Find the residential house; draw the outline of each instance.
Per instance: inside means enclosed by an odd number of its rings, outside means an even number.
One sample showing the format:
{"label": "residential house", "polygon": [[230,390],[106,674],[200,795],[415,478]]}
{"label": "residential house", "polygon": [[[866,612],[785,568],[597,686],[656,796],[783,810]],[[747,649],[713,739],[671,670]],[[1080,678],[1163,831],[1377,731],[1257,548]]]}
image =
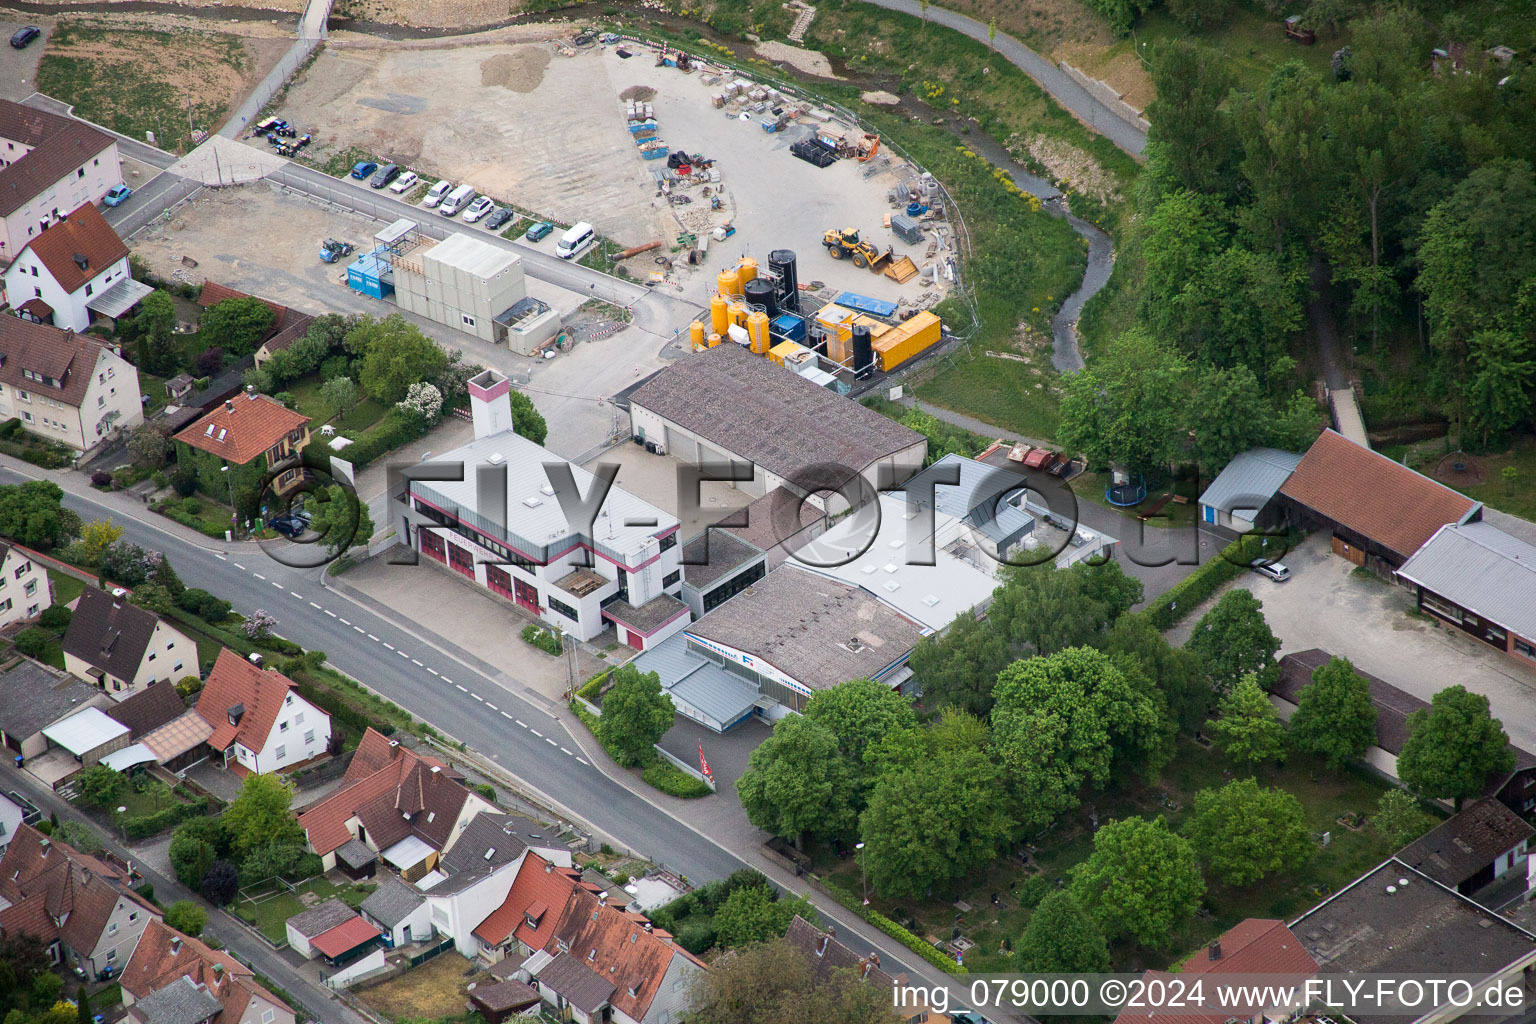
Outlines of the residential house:
{"label": "residential house", "polygon": [[614,485],[587,522],[576,521],[557,494],[548,467],[567,473],[581,494],[592,496],[595,476],[514,432],[508,378],[489,369],[468,382],[476,440],[440,455],[440,462],[465,466],[462,481],[408,481],[407,517],[397,534],[431,560],[582,640],[591,640],[613,622],[619,641],[641,650],[659,643],[688,623],[688,608],[676,597],[681,587],[678,519]]}
{"label": "residential house", "polygon": [[0,676],[0,740],[11,754],[26,760],[44,755],[49,745],[43,730],[89,707],[101,707],[111,704],[110,699],[98,689],[72,676],[59,673],[34,661],[24,659]]}
{"label": "residential house", "polygon": [[51,747],[67,752],[81,768],[93,766],[112,753],[129,745],[129,730],[97,707],[87,707],[42,730]]}
{"label": "residential house", "polygon": [[362,916],[382,932],[387,947],[394,948],[428,940],[433,934],[430,913],[425,897],[411,886],[393,877],[386,876],[378,883],[378,887],[360,905],[359,910]]}
{"label": "residential house", "polygon": [[909,979],[903,972],[893,975],[883,970],[878,953],[874,952],[861,956],[835,938],[836,928],[830,924],[824,931],[797,915],[790,922],[785,936],[786,942],[803,956],[811,966],[817,985],[830,981],[834,971],[856,976],[861,983],[892,994],[901,1018],[908,1024],[948,1024],[949,1016],[936,1011],[912,991],[902,993],[902,987],[907,985]]}
{"label": "residential house", "polygon": [[194,710],[214,729],[207,742],[224,764],[242,774],[286,771],[325,755],[331,736],[330,716],[297,693],[293,682],[277,671],[262,669],[224,647],[200,693]]}
{"label": "residential house", "polygon": [[23,822],[25,815],[24,809],[13,800],[4,794],[0,794],[0,856],[16,834]]}
{"label": "residential house", "polygon": [[131,278],[127,247],[93,204],[81,206],[30,240],[4,272],[6,295],[18,318],[77,332],[85,332],[97,313],[116,321],[131,310],[154,289]]}
{"label": "residential house", "polygon": [[321,857],[327,871],[337,866],[337,852],[352,839],[365,844],[407,881],[418,880],[436,867],[441,856],[478,815],[495,807],[465,786],[462,776],[435,758],[415,752],[369,728],[363,736],[338,789],[300,811],[298,820],[311,850]]}
{"label": "residential house", "polygon": [[1498,800],[1485,798],[1472,803],[1396,853],[1397,859],[1415,868],[1439,883],[1475,899],[1478,892],[1499,879],[1512,878],[1515,884],[1512,891],[1504,886],[1498,887],[1500,893],[1511,897],[1521,895],[1526,887],[1527,846],[1536,829]]}
{"label": "residential house", "polygon": [[52,589],[45,568],[22,549],[0,541],[0,627],[37,617],[45,609],[52,605]]}
{"label": "residential house", "polygon": [[1387,999],[1375,1005],[1356,1005],[1347,1012],[1353,1024],[1438,1024],[1477,1010],[1482,993],[1490,986],[1522,988],[1536,959],[1536,936],[1508,919],[1481,906],[1394,857],[1366,873],[1294,921],[1288,926],[1318,965],[1320,975],[1413,975],[1424,977],[1472,976],[1471,1000],[1452,989],[1453,1005],[1445,989],[1423,992],[1417,1005],[1404,1006]]}
{"label": "residential house", "polygon": [[520,961],[546,946],[551,940],[563,908],[576,888],[582,884],[581,872],[568,865],[562,866],[537,854],[531,854],[523,860],[512,886],[503,902],[481,921],[473,933],[479,944],[478,955],[493,965],[509,957]]}
{"label": "residential house", "polygon": [[1318,437],[1279,490],[1280,500],[1296,526],[1330,531],[1332,550],[1355,564],[1388,575],[1404,565],[1442,526],[1480,521],[1483,505],[1329,429]]}
{"label": "residential house", "polygon": [[[278,351],[284,351],[295,341],[306,334],[315,317],[264,299],[258,299],[273,311],[275,318],[272,328],[265,337],[261,339],[254,355],[254,365],[259,368]],[[205,282],[198,297],[198,304],[205,309],[229,299],[252,298],[248,294],[210,280]],[[190,382],[186,391],[190,391]]]}
{"label": "residential house", "polygon": [[11,316],[0,316],[0,419],[17,419],[27,432],[83,452],[144,421],[137,370],[108,345],[98,339]]}
{"label": "residential house", "polygon": [[116,138],[82,121],[5,99],[0,101],[0,221],[0,261],[10,260],[33,238],[55,225],[68,211],[99,202],[111,188],[124,183]]}
{"label": "residential house", "polygon": [[130,1020],[151,1024],[173,1021],[190,1024],[296,1024],[296,1011],[256,981],[253,971],[225,952],[214,949],[165,925],[161,920],[149,922],[119,979]]}
{"label": "residential house", "polygon": [[125,592],[87,587],[79,599],[62,644],[67,670],[77,677],[95,685],[120,701],[161,680],[176,681],[199,674],[196,644],[181,631],[153,613],[130,603]]}
{"label": "residential house", "polygon": [[184,700],[174,684],[168,678],[154,683],[135,694],[108,707],[106,711],[109,716],[129,729],[131,740],[135,742],[184,714],[187,710]]}
{"label": "residential house", "polygon": [[53,963],[77,970],[92,981],[121,971],[131,957],[141,935],[150,922],[161,917],[160,911],[133,891],[124,872],[96,858],[82,854],[27,825],[22,825],[0,859],[0,936],[27,935],[43,942]]}
{"label": "residential house", "polygon": [[[1290,927],[1278,920],[1246,919],[1227,931],[1185,961],[1178,978],[1208,978],[1219,982],[1222,977],[1250,979],[1261,975],[1274,976],[1273,994],[1301,984],[1318,973],[1318,963]],[[1293,1005],[1260,1005],[1213,1006],[1208,1014],[1185,1008],[1167,1010],[1127,1009],[1116,1018],[1117,1024],[1260,1024],[1287,1019],[1302,1006],[1299,996]],[[1158,970],[1147,973],[1148,980],[1167,981],[1174,976]]]}
{"label": "residential house", "polygon": [[[200,451],[212,454],[226,466],[245,467],[253,483],[262,486],[269,484],[279,495],[291,491],[301,483],[304,473],[299,455],[310,440],[309,417],[288,409],[272,398],[248,390],[243,394],[227,400],[175,435],[175,440]],[[200,482],[208,486],[200,474]]]}

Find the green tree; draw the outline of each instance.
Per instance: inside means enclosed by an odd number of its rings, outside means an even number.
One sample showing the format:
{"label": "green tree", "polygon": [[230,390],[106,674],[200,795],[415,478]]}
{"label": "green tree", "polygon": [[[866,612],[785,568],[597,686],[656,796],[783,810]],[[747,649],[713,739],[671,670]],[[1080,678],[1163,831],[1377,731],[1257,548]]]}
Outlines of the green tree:
{"label": "green tree", "polygon": [[213,846],[195,833],[178,828],[172,838],[169,848],[169,858],[175,875],[182,884],[190,888],[198,888],[215,859],[215,852]]}
{"label": "green tree", "polygon": [[753,825],[772,834],[802,844],[805,837],[829,838],[843,836],[852,830],[856,814],[853,803],[854,769],[839,752],[837,738],[826,726],[799,715],[791,715],[775,723],[771,736],[750,753],[748,765],[735,783],[743,808]]}
{"label": "green tree", "polygon": [[1017,948],[1023,968],[1032,973],[1105,973],[1112,968],[1106,939],[1099,925],[1067,890],[1054,890],[1045,897],[1030,916]]}
{"label": "green tree", "polygon": [[1143,473],[1167,466],[1176,458],[1185,406],[1184,392],[1189,368],[1182,357],[1137,328],[1119,337],[1105,354],[1065,381],[1057,440],[1070,451],[1084,452],[1093,466],[1122,463],[1134,472]]}
{"label": "green tree", "polygon": [[1267,387],[1288,379],[1295,361],[1288,353],[1287,339],[1301,327],[1303,313],[1304,280],[1281,255],[1255,251],[1235,244],[1214,256],[1190,285],[1181,300],[1185,331],[1180,338],[1181,351],[1202,362],[1227,368],[1246,364],[1259,382]]}
{"label": "green tree", "polygon": [[540,445],[544,445],[548,432],[547,423],[527,395],[520,391],[514,390],[509,394],[515,433],[531,440]]}
{"label": "green tree", "polygon": [[207,911],[199,904],[190,900],[178,900],[165,911],[164,920],[166,925],[191,937],[199,937],[207,923]]}
{"label": "green tree", "polygon": [[1194,812],[1184,831],[1211,876],[1229,886],[1247,886],[1266,876],[1298,867],[1309,858],[1314,848],[1303,808],[1295,796],[1278,788],[1261,788],[1253,778],[1231,781],[1218,789],[1202,789],[1195,797]]}
{"label": "green tree", "polygon": [[167,292],[157,289],[140,301],[139,310],[132,322],[132,332],[138,336],[139,365],[151,373],[164,376],[174,372],[179,356],[172,341],[177,319],[173,300]]}
{"label": "green tree", "polygon": [[728,950],[782,938],[794,917],[798,915],[810,921],[816,920],[816,911],[806,898],[798,896],[781,896],[767,885],[734,888],[715,913],[714,920],[719,945]]}
{"label": "green tree", "polygon": [[1239,165],[1248,188],[1242,218],[1257,247],[1270,250],[1280,258],[1288,245],[1304,240],[1317,214],[1316,193],[1336,171],[1327,156],[1328,130],[1322,78],[1297,59],[1277,66],[1261,89],[1234,99],[1235,115],[1244,153]]}
{"label": "green tree", "polygon": [[688,1024],[815,1024],[901,1024],[892,1007],[891,993],[883,987],[866,984],[857,971],[839,970],[819,977],[806,954],[781,939],[741,949],[733,956],[719,960],[709,971],[697,971],[688,997],[692,1007],[685,1018]]}
{"label": "green tree", "polygon": [[361,395],[355,383],[348,377],[343,376],[330,379],[323,383],[318,394],[321,402],[332,417],[344,417],[354,409],[360,401]]}
{"label": "green tree", "polygon": [[152,425],[145,424],[134,429],[129,435],[126,446],[135,461],[145,466],[157,469],[163,467],[172,449],[172,442],[166,434]]}
{"label": "green tree", "polygon": [[1125,614],[1116,619],[1100,646],[1128,676],[1135,671],[1160,690],[1171,714],[1181,730],[1192,733],[1203,727],[1211,712],[1215,694],[1199,657],[1182,648],[1173,648],[1144,614]]}
{"label": "green tree", "polygon": [[1099,922],[1110,937],[1126,936],[1148,947],[1159,947],[1188,922],[1199,905],[1206,889],[1192,844],[1170,831],[1161,816],[1152,821],[1134,817],[1105,824],[1093,836],[1094,853],[1072,870],[1070,890],[1080,905]]}
{"label": "green tree", "polygon": [[48,479],[11,485],[0,485],[0,534],[29,547],[52,547],[60,545],[83,527],[76,515],[62,507],[63,490]]}
{"label": "green tree", "polygon": [[100,854],[104,848],[102,843],[93,829],[83,822],[70,820],[62,823],[51,832],[51,838],[66,845],[83,854],[93,856]]}
{"label": "green tree", "polygon": [[1014,663],[999,675],[993,716],[994,742],[1004,766],[1019,792],[1023,825],[1038,828],[1077,804],[1079,792],[1086,782],[1100,789],[1107,784],[1117,763],[1151,776],[1169,757],[1172,723],[1159,693],[1126,677],[1107,655],[1091,648],[1079,647]]}
{"label": "green tree", "polygon": [[886,684],[869,679],[857,679],[814,694],[804,709],[805,716],[824,725],[837,739],[839,749],[861,786],[873,783],[865,768],[865,750],[885,735],[915,726],[916,718],[910,700]]}
{"label": "green tree", "polygon": [[102,808],[112,806],[123,792],[124,779],[121,773],[103,764],[97,764],[84,768],[75,778],[74,783],[76,791],[82,801],[91,807]]}
{"label": "green tree", "polygon": [[399,314],[392,314],[380,320],[363,317],[344,340],[348,350],[363,354],[359,382],[363,391],[380,402],[392,405],[404,399],[411,384],[434,379],[447,365],[447,356],[439,346]]}
{"label": "green tree", "polygon": [[105,550],[122,538],[123,528],[108,519],[104,521],[93,521],[83,525],[79,539],[75,543],[74,553],[82,563],[91,566],[98,566]]}
{"label": "green tree", "polygon": [[238,871],[232,863],[226,860],[216,859],[210,862],[198,888],[199,893],[208,901],[216,906],[226,906],[233,902],[239,887]]}
{"label": "green tree", "polygon": [[997,675],[1013,659],[1006,639],[987,621],[978,620],[971,612],[959,613],[944,632],[921,638],[913,650],[909,663],[922,691],[922,703],[931,710],[954,707],[984,718],[991,712]]}
{"label": "green tree", "polygon": [[1192,31],[1198,31],[1216,26],[1225,20],[1229,11],[1229,0],[1168,0],[1167,7],[1169,14],[1186,28]]}
{"label": "green tree", "polygon": [[604,697],[597,731],[599,740],[619,763],[629,766],[644,765],[655,759],[654,746],[672,726],[674,719],[674,705],[661,687],[656,672],[642,673],[631,664],[615,669],[612,675],[613,684]]}
{"label": "green tree", "polygon": [[1347,659],[1335,657],[1313,673],[1312,680],[1299,696],[1297,709],[1287,724],[1291,742],[1300,749],[1324,756],[1335,770],[1360,759],[1376,739],[1377,710],[1371,700],[1369,684]]}
{"label": "green tree", "polygon": [[255,351],[259,343],[272,329],[276,321],[276,313],[265,303],[253,297],[228,298],[209,307],[203,312],[199,324],[200,339],[208,347],[221,347],[228,353],[238,357]]}
{"label": "green tree", "polygon": [[916,896],[928,887],[962,877],[992,861],[1013,832],[1015,823],[1009,811],[1007,791],[996,765],[979,747],[956,748],[929,741],[922,755],[883,772],[875,786],[860,821],[860,833],[867,847],[863,852],[871,883],[877,891],[889,896]]}
{"label": "green tree", "polygon": [[1218,704],[1218,717],[1209,726],[1222,750],[1228,757],[1238,761],[1256,764],[1264,761],[1282,759],[1286,750],[1285,728],[1274,706],[1253,675],[1247,675]]}
{"label": "green tree", "polygon": [[157,582],[147,582],[135,588],[130,598],[130,603],[148,610],[162,616],[170,614],[176,606],[175,599],[167,588]]}
{"label": "green tree", "polygon": [[1144,596],[1140,581],[1126,575],[1114,561],[1099,566],[1080,562],[1063,571],[1048,564],[1004,569],[1004,584],[996,591],[993,604],[988,608],[988,622],[1014,646],[1041,655],[1094,642],[1110,624]]}
{"label": "green tree", "polygon": [[310,528],[319,533],[328,551],[335,557],[354,547],[368,544],[375,531],[368,504],[357,498],[356,494],[338,485],[332,485],[319,493],[312,493],[305,507],[311,516]]}
{"label": "green tree", "polygon": [[1512,771],[1515,761],[1508,738],[1499,721],[1491,717],[1488,699],[1457,684],[1435,693],[1430,708],[1412,711],[1407,722],[1409,734],[1399,753],[1397,765],[1398,776],[1410,790],[1423,797],[1454,800],[1458,811],[1463,800],[1483,793],[1489,773]]}
{"label": "green tree", "polygon": [[1140,316],[1154,331],[1157,337],[1171,342],[1186,336],[1186,305],[1191,285],[1199,280],[1210,260],[1227,246],[1230,214],[1220,198],[1181,188],[1158,201],[1147,216],[1143,230],[1145,256],[1144,287]]}
{"label": "green tree", "polygon": [[1267,444],[1278,449],[1295,452],[1305,452],[1316,440],[1324,427],[1324,418],[1317,401],[1305,392],[1297,391],[1290,398],[1278,403],[1268,422]]}
{"label": "green tree", "polygon": [[234,850],[244,856],[257,849],[275,844],[303,845],[303,835],[291,813],[293,783],[284,777],[271,773],[249,774],[243,782],[239,793],[224,813],[223,821]]}
{"label": "green tree", "polygon": [[77,992],[76,999],[76,1024],[94,1024],[93,1015],[90,1003],[88,989],[82,985]]}
{"label": "green tree", "polygon": [[31,997],[35,1007],[50,1007],[57,1003],[61,997],[63,982],[62,977],[51,972],[38,974],[33,981]]}
{"label": "green tree", "polygon": [[1536,359],[1532,359],[1532,347],[1529,341],[1508,330],[1485,330],[1473,334],[1468,342],[1468,361],[1470,373],[1466,389],[1466,411],[1468,427],[1478,435],[1483,448],[1487,449],[1493,440],[1500,439],[1529,420],[1536,391]]}
{"label": "green tree", "polygon": [[1145,111],[1152,125],[1148,140],[1149,162],[1176,187],[1200,194],[1228,197],[1236,194],[1238,181],[1236,166],[1240,146],[1226,103],[1235,81],[1230,60],[1218,50],[1191,39],[1177,39],[1158,46],[1152,74],[1156,98]]}
{"label": "green tree", "polygon": [[1208,366],[1197,373],[1189,405],[1189,426],[1194,435],[1194,455],[1206,477],[1213,478],[1238,454],[1262,443],[1268,428],[1268,412],[1263,390],[1258,380],[1246,366],[1240,364],[1230,368]]}
{"label": "green tree", "polygon": [[1245,676],[1252,674],[1265,691],[1271,689],[1278,678],[1279,667],[1274,658],[1281,645],[1262,615],[1262,603],[1248,590],[1235,588],[1228,591],[1197,624],[1185,646],[1202,660],[1216,690],[1224,694]]}
{"label": "green tree", "polygon": [[43,658],[54,638],[49,631],[38,626],[29,626],[15,637],[14,643],[19,652],[34,659],[39,659]]}
{"label": "green tree", "polygon": [[1434,825],[1435,819],[1425,812],[1412,796],[1400,789],[1389,789],[1379,798],[1376,813],[1370,818],[1370,824],[1392,850],[1398,850],[1420,837]]}

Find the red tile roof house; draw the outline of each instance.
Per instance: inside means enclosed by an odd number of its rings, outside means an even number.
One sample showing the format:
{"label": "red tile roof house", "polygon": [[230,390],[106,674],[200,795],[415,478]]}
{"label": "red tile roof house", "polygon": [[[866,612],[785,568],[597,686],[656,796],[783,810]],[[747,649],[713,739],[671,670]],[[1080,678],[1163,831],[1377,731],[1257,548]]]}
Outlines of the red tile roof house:
{"label": "red tile roof house", "polygon": [[475,931],[487,958],[530,950],[523,963],[543,1001],[561,1018],[579,1022],[616,1021],[626,1024],[674,1024],[688,1010],[693,980],[706,966],[642,916],[609,902],[605,893],[579,879],[576,873],[559,868],[529,853],[506,901]]}
{"label": "red tile roof house", "polygon": [[297,693],[293,682],[277,671],[261,669],[225,647],[221,651],[194,708],[213,730],[207,742],[225,766],[241,774],[286,771],[325,755],[331,735],[330,716]]}
{"label": "red tile roof house", "polygon": [[161,918],[161,912],[131,890],[127,877],[115,867],[47,837],[30,826],[22,825],[0,859],[0,937],[25,934],[43,941],[53,962],[81,971],[87,979],[95,979],[122,971],[149,922]]}
{"label": "red tile roof house", "polygon": [[[147,926],[120,977],[123,999],[131,1020],[152,1024],[171,1019],[220,1024],[296,1024],[295,1010],[255,981],[253,972],[237,960],[155,920]],[[204,1012],[207,1016],[193,1017],[192,1012]]]}
{"label": "red tile roof house", "polygon": [[320,856],[327,871],[336,867],[337,851],[353,839],[365,844],[408,881],[417,881],[435,868],[443,852],[448,851],[476,816],[496,808],[463,785],[463,777],[436,759],[418,754],[370,728],[364,735],[337,791],[300,810],[298,820],[311,850]]}
{"label": "red tile roof house", "polygon": [[109,134],[76,119],[33,108],[7,99],[0,101],[0,195],[0,260],[12,258],[28,241],[59,220],[63,212],[99,202],[112,187],[123,184],[117,141]]}
{"label": "red tile roof house", "polygon": [[154,289],[131,278],[127,247],[95,207],[88,204],[77,208],[27,243],[4,273],[7,300],[28,318],[80,333],[90,327],[96,313],[116,321],[129,312]]}
{"label": "red tile roof house", "polygon": [[[1208,976],[1219,982],[1221,976],[1274,976],[1274,986],[1299,985],[1318,973],[1318,963],[1283,921],[1247,918],[1186,960],[1178,976],[1187,981],[1193,976]],[[1171,1012],[1142,1009],[1124,1011],[1116,1019],[1115,1024],[1262,1024],[1285,1019],[1302,1007],[1298,1006],[1258,1006],[1224,1007],[1221,1012],[1204,1014],[1193,1011]],[[1159,978],[1165,981],[1173,976],[1165,972],[1148,971],[1146,980]]]}
{"label": "red tile roof house", "polygon": [[18,419],[25,431],[80,451],[89,451],[116,434],[143,422],[137,370],[111,347],[96,338],[7,315],[0,315],[0,419]]}
{"label": "red tile roof house", "polygon": [[1355,564],[1390,576],[1445,525],[1481,521],[1482,504],[1328,429],[1321,434],[1280,489],[1281,498],[1292,520],[1305,528],[1330,530],[1332,550]]}
{"label": "red tile roof house", "polygon": [[265,473],[277,474],[270,483],[279,495],[297,487],[304,477],[299,455],[310,440],[309,417],[288,409],[270,397],[249,390],[222,403],[175,435],[175,440],[201,452],[209,453],[228,466],[250,467],[249,472],[255,474],[255,482],[264,483]]}
{"label": "red tile roof house", "polygon": [[[261,342],[254,356],[254,365],[259,368],[278,351],[284,351],[299,338],[304,336],[314,319],[312,315],[288,308],[266,299],[258,299],[272,311],[276,317],[271,330]],[[205,281],[197,301],[204,309],[229,299],[252,298],[248,294],[212,281]]]}

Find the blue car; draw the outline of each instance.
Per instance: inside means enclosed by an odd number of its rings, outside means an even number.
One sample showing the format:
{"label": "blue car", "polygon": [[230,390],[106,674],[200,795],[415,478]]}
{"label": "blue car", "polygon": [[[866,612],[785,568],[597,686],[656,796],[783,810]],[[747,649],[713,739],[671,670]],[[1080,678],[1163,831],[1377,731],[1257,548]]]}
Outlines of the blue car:
{"label": "blue car", "polygon": [[377,163],[372,161],[360,161],[351,169],[351,177],[355,179],[362,180],[366,179],[376,171],[378,167]]}
{"label": "blue car", "polygon": [[117,207],[129,198],[134,190],[125,185],[120,185],[115,186],[106,193],[104,197],[105,204],[110,207]]}

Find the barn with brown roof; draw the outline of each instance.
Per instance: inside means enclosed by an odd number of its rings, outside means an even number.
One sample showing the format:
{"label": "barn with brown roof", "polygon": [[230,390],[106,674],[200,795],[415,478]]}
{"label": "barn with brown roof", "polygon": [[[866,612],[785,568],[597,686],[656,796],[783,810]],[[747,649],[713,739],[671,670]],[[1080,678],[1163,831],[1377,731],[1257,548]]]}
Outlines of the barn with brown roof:
{"label": "barn with brown roof", "polygon": [[1483,505],[1397,462],[1359,445],[1330,429],[1323,431],[1279,490],[1293,522],[1308,528],[1331,531],[1333,551],[1354,563],[1387,574],[1401,566],[1445,525],[1479,521]]}

